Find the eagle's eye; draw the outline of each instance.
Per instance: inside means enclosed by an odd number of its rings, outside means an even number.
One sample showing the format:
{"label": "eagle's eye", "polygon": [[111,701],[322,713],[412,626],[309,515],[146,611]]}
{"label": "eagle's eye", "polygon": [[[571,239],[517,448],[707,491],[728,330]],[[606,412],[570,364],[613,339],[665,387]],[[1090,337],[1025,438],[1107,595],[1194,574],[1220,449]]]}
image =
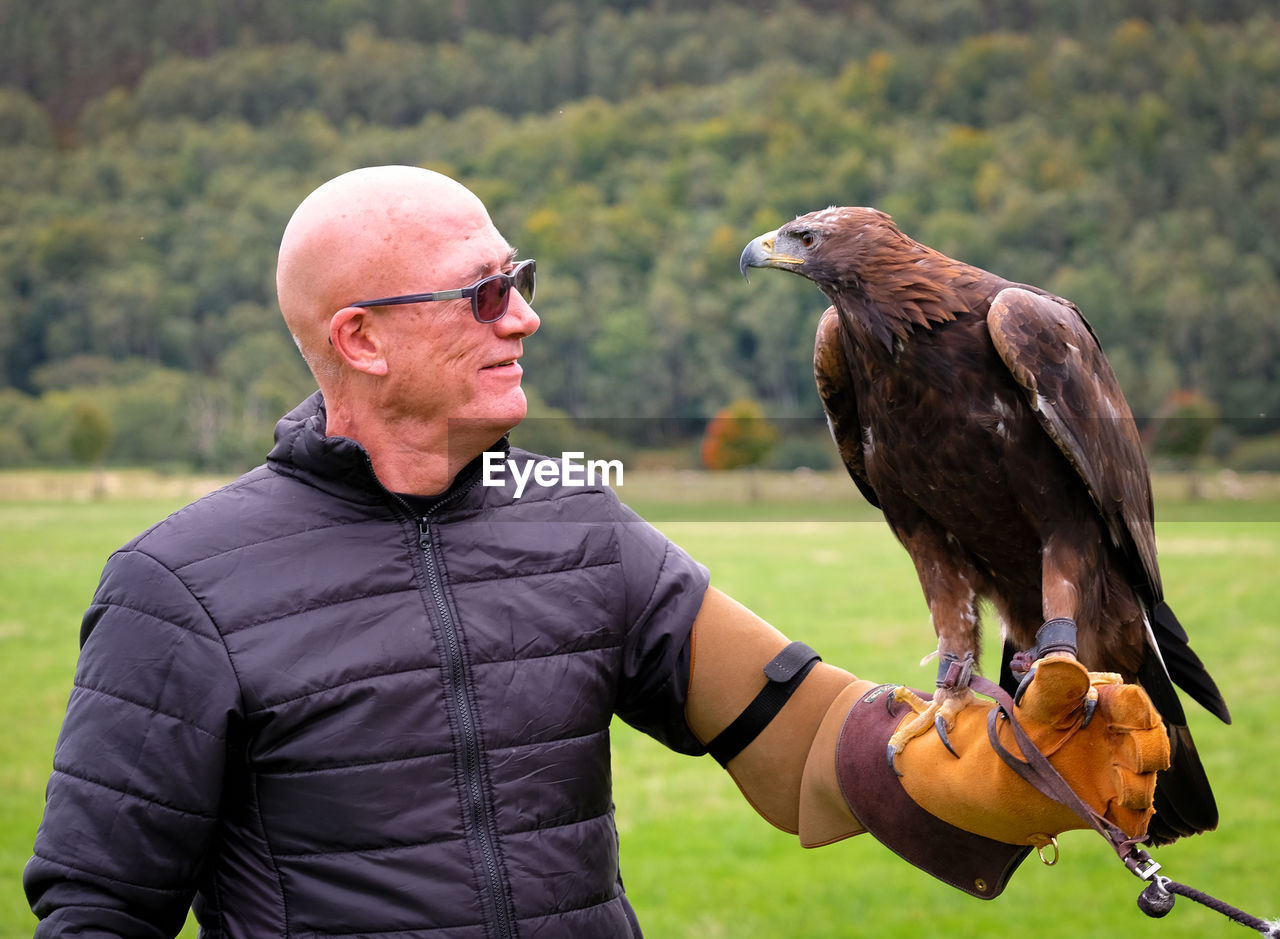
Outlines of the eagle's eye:
{"label": "eagle's eye", "polygon": [[797,234],[798,239],[805,248],[810,248],[815,244],[816,240],[814,234],[810,231],[802,231]]}

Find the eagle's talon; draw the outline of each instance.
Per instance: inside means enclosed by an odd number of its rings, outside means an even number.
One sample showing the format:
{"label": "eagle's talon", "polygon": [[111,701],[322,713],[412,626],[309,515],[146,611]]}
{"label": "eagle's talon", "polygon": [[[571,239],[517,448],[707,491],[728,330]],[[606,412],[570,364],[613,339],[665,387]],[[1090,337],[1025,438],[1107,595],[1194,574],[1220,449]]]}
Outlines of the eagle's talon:
{"label": "eagle's talon", "polygon": [[1087,728],[1094,716],[1098,701],[1095,694],[1086,697],[1084,704],[1084,715],[1081,725],[1081,729]]}
{"label": "eagle's talon", "polygon": [[946,749],[955,757],[959,760],[959,755],[950,742],[947,729],[945,716],[940,712],[936,715],[934,723],[936,731]]}
{"label": "eagle's talon", "polygon": [[973,692],[966,688],[960,693],[940,689],[939,694],[930,701],[926,701],[904,686],[895,690],[895,694],[912,708],[914,713],[906,718],[890,738],[888,744],[891,764],[897,773],[896,758],[912,740],[925,734],[930,730],[935,730],[943,744],[952,755],[958,758],[959,754],[949,740],[949,727],[954,726],[954,717],[974,700]]}
{"label": "eagle's talon", "polygon": [[896,758],[911,740],[921,735],[933,725],[934,716],[938,713],[940,703],[936,700],[927,702],[904,686],[895,690],[894,694],[911,708],[913,714],[905,719],[888,740],[888,750],[890,763],[895,772],[899,774],[896,764]]}
{"label": "eagle's talon", "polygon": [[915,715],[923,714],[937,705],[925,700],[905,685],[901,685],[894,688],[889,700],[886,704],[886,708],[890,707],[892,703],[906,703]]}
{"label": "eagle's talon", "polygon": [[[1093,718],[1095,712],[1098,705],[1099,695],[1097,687],[1091,684],[1085,696],[1084,705],[1084,712],[1081,725],[1081,729],[1087,727]],[[1102,683],[1110,683],[1105,681]]]}
{"label": "eagle's talon", "polygon": [[903,776],[896,763],[897,750],[891,741],[887,746],[887,759],[890,769],[899,777]]}
{"label": "eagle's talon", "polygon": [[1009,665],[1012,674],[1021,681],[1032,667],[1035,661],[1035,657],[1034,653],[1028,650],[1023,650],[1015,653],[1011,658]]}
{"label": "eagle's talon", "polygon": [[890,694],[883,696],[884,707],[887,713],[892,713],[892,708],[894,704],[898,702],[897,693],[902,686],[896,686]]}

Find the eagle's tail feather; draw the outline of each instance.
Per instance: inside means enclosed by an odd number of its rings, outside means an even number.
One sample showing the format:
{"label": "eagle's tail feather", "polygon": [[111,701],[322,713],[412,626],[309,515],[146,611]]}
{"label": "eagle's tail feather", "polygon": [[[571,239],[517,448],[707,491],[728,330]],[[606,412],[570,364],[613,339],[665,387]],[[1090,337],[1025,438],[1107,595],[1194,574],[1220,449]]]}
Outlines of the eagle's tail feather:
{"label": "eagle's tail feather", "polygon": [[1188,728],[1180,725],[1169,725],[1172,766],[1158,774],[1154,799],[1155,813],[1148,827],[1149,842],[1153,847],[1170,843],[1179,838],[1215,829],[1218,823],[1218,811],[1211,787]]}
{"label": "eagle's tail feather", "polygon": [[[1168,605],[1161,600],[1152,611],[1151,623],[1155,639],[1170,678],[1192,698],[1225,723],[1231,723],[1229,709],[1220,691],[1200,659],[1190,647],[1187,634]],[[1154,702],[1164,715],[1181,717],[1181,707],[1167,713],[1158,702]],[[1176,723],[1186,723],[1180,719]]]}
{"label": "eagle's tail feather", "polygon": [[[1136,676],[1164,721],[1169,735],[1171,758],[1171,766],[1158,774],[1154,801],[1156,812],[1147,831],[1152,845],[1168,844],[1182,837],[1217,828],[1218,814],[1215,797],[1188,727],[1178,696],[1166,667],[1169,661],[1167,652],[1163,663],[1152,648],[1148,650]],[[1181,648],[1194,658],[1184,641]],[[1204,672],[1206,682],[1213,683]]]}

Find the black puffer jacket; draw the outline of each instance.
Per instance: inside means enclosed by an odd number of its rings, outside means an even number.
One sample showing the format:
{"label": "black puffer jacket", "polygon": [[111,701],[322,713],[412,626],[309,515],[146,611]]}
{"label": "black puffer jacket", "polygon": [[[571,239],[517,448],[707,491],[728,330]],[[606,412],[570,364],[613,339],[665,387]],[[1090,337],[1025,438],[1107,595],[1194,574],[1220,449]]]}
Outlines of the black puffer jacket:
{"label": "black puffer jacket", "polygon": [[639,932],[621,886],[610,790],[609,723],[615,713],[681,751],[701,752],[683,721],[690,628],[706,587],[706,572],[602,488],[528,486],[516,501],[513,487],[486,487],[474,463],[421,518],[377,483],[365,452],[350,440],[325,437],[323,403],[317,394],[281,421],[269,463],[163,521],[112,556],[84,622],[82,655],[55,757],[45,816],[23,881],[45,937],[85,927],[95,935],[159,936],[176,933],[193,898],[207,937],[629,936]]}

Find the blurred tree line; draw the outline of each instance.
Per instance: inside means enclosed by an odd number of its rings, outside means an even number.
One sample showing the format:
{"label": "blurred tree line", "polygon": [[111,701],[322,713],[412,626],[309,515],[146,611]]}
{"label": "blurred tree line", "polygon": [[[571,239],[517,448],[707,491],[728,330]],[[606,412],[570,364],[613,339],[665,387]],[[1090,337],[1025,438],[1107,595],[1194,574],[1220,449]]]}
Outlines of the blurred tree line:
{"label": "blurred tree line", "polygon": [[317,184],[354,166],[396,162],[429,166],[460,178],[486,200],[501,231],[539,265],[541,330],[524,357],[535,413],[563,415],[643,447],[665,426],[695,427],[733,400],[754,399],[772,419],[819,420],[811,373],[812,334],[825,300],[802,279],[768,275],[743,284],[736,259],[748,239],[798,214],[831,204],[871,204],[890,212],[907,233],[951,255],[1074,299],[1095,326],[1139,415],[1153,415],[1179,390],[1201,393],[1230,429],[1219,445],[1276,430],[1280,395],[1280,20],[1263,0],[1123,0],[1102,6],[1043,0],[878,0],[864,3],[578,0],[533,4],[512,0],[194,0],[180,5],[152,0],[8,0],[0,5],[0,409],[0,466],[71,461],[75,427],[109,427],[108,461],[238,468],[261,460],[275,419],[314,387],[274,308],[274,257],[290,211]]}

